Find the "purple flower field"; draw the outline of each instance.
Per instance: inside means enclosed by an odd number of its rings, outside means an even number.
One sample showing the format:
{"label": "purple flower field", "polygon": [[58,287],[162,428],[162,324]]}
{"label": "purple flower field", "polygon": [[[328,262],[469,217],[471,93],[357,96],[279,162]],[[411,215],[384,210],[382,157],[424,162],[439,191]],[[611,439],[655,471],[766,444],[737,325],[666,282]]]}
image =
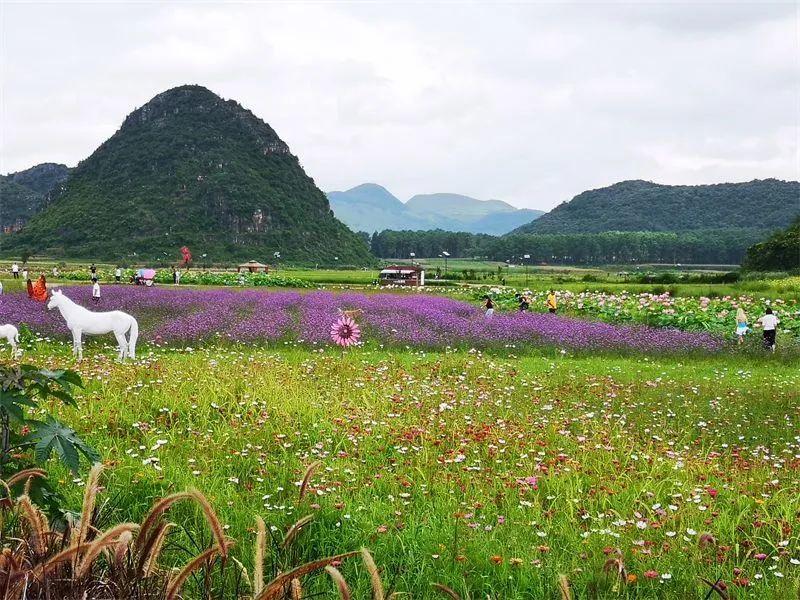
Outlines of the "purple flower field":
{"label": "purple flower field", "polygon": [[[488,321],[479,307],[445,297],[383,294],[278,291],[182,290],[166,288],[145,288],[125,286],[104,286],[101,304],[93,306],[90,286],[64,287],[65,294],[90,310],[124,310],[139,319],[142,341],[174,344],[191,343],[216,338],[245,342],[267,342],[290,341],[313,345],[330,344],[330,328],[341,310],[363,310],[356,319],[363,331],[363,341],[389,345],[428,348],[452,346],[484,348],[511,345],[530,345],[577,349],[631,350],[648,352],[713,351],[722,347],[722,341],[710,334],[637,326],[623,326],[539,313],[498,313]],[[59,313],[20,294],[0,295],[0,323],[25,324],[35,333],[50,336],[67,337],[68,331]]]}

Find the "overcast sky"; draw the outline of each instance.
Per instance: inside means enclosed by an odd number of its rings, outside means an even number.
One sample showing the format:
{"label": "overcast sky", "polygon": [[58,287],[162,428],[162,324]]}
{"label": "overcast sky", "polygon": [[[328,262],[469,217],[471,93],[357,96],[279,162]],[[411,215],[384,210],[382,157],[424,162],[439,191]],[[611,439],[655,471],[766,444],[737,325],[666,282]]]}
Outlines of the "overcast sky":
{"label": "overcast sky", "polygon": [[800,179],[800,43],[797,3],[488,3],[227,3],[223,2],[17,3],[1,0],[2,60],[0,111],[0,173],[12,172],[46,161],[76,164],[116,131],[126,115],[162,90],[192,82],[235,100],[272,125],[323,191],[340,190],[365,182],[379,182],[404,201],[415,193],[456,192],[484,199],[499,198],[521,207],[548,209],[582,191],[633,178],[679,184],[709,183],[767,178]]}

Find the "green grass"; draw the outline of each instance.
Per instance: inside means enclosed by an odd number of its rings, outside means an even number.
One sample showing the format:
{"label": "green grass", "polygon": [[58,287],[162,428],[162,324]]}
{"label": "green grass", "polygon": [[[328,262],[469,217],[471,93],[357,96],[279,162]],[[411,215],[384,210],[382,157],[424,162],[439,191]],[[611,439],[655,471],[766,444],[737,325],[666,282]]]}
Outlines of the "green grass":
{"label": "green grass", "polygon": [[[300,559],[369,546],[388,586],[417,598],[436,598],[431,582],[445,583],[467,598],[557,598],[557,575],[566,574],[579,598],[702,598],[708,590],[698,577],[731,582],[736,567],[754,586],[735,590],[737,598],[779,599],[796,597],[800,589],[800,566],[788,562],[800,558],[800,410],[800,373],[795,365],[742,356],[656,358],[564,355],[539,351],[519,357],[470,353],[385,352],[361,348],[351,352],[210,347],[187,352],[156,350],[136,364],[114,364],[111,350],[92,354],[80,367],[87,385],[76,409],[53,408],[101,451],[109,466],[106,495],[117,519],[140,518],[155,497],[194,486],[207,494],[238,543],[234,554],[252,571],[251,546],[255,514],[282,530],[308,512],[317,516],[301,537]],[[63,345],[43,345],[26,358],[51,366],[70,365]],[[298,505],[296,483],[314,459],[323,464],[312,480],[312,498]],[[358,598],[368,597],[367,578],[360,565],[344,563],[343,570]],[[638,582],[620,585],[602,566],[617,555]],[[60,478],[76,507],[83,490],[65,474]],[[307,588],[333,597],[332,584],[321,576]],[[517,479],[538,476],[538,490],[525,489]],[[181,517],[201,528],[198,515],[187,507]],[[703,549],[698,541],[705,532],[716,541]],[[647,570],[657,571],[659,579],[645,579]]]}
{"label": "green grass", "polygon": [[[675,296],[737,296],[745,294],[757,297],[788,300],[800,300],[800,281],[796,278],[742,280],[732,284],[710,283],[635,283],[619,273],[636,273],[637,266],[579,267],[561,265],[529,266],[527,276],[523,266],[510,267],[504,263],[466,259],[448,259],[448,274],[447,289],[480,285],[500,285],[503,279],[508,286],[535,291],[554,289],[576,292],[587,291],[618,293],[624,290],[635,293],[646,292],[659,293],[668,292]],[[301,279],[321,286],[338,285],[349,287],[372,287],[379,277],[379,268],[356,269],[302,268],[280,265],[273,266],[272,272],[281,276]],[[58,265],[62,272],[82,270],[88,274],[89,261],[56,261],[49,259],[32,259],[28,263],[32,279],[43,271],[50,282],[53,265]],[[438,266],[444,277],[444,260],[437,258],[426,258],[418,261],[426,270],[426,280],[433,285],[437,283],[434,277]],[[10,259],[0,274],[6,289],[12,290],[23,285],[10,278]],[[676,274],[692,277],[699,271],[691,265],[674,270]],[[108,263],[97,263],[99,273],[111,273],[116,265]],[[462,279],[464,270],[476,270],[476,278],[467,280]],[[646,271],[656,272],[663,269],[647,265],[640,267]],[[234,267],[222,267],[215,266],[214,270],[234,271]],[[170,270],[170,266],[156,266],[160,270]],[[384,262],[410,262],[406,260],[391,261]],[[194,268],[203,268],[198,264]]]}

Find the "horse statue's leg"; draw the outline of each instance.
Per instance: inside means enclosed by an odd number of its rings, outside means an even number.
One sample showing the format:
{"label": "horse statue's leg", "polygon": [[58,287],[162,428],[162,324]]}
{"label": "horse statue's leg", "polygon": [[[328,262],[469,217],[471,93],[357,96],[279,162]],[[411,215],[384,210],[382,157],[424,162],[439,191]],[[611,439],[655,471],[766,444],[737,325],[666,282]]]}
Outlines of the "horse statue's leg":
{"label": "horse statue's leg", "polygon": [[113,331],[119,346],[118,360],[122,361],[126,357],[128,353],[127,348],[128,344],[124,333],[117,331]]}
{"label": "horse statue's leg", "polygon": [[82,360],[82,341],[81,337],[82,333],[80,329],[72,329],[73,337],[73,356],[77,358],[78,362]]}

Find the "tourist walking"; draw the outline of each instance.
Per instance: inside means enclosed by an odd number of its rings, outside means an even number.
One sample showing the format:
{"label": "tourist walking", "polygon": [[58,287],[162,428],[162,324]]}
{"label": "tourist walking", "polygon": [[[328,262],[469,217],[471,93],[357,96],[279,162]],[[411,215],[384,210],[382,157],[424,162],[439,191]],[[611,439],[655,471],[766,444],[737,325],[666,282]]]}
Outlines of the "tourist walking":
{"label": "tourist walking", "polygon": [[744,337],[748,331],[748,327],[747,316],[743,308],[739,307],[736,313],[736,334],[738,338],[738,343],[741,345],[744,341]]}
{"label": "tourist walking", "polygon": [[178,285],[180,284],[181,276],[181,272],[182,271],[178,270],[176,272],[176,282],[175,280],[176,285]]}
{"label": "tourist walking", "polygon": [[94,303],[100,303],[101,293],[100,286],[99,282],[95,278],[92,288],[92,299]]}
{"label": "tourist walking", "polygon": [[91,278],[92,282],[96,282],[98,278],[96,273],[97,269],[95,264],[93,262],[90,266],[90,268]]}
{"label": "tourist walking", "polygon": [[780,322],[776,315],[774,315],[772,309],[768,307],[765,311],[764,315],[758,319],[757,324],[763,328],[763,333],[764,347],[774,352],[776,348],[776,338],[777,326]]}
{"label": "tourist walking", "polygon": [[18,279],[20,270],[19,265],[15,261],[12,265],[12,274],[14,279]]}
{"label": "tourist walking", "polygon": [[493,315],[494,311],[494,305],[492,299],[487,294],[485,305],[485,319],[491,319]]}
{"label": "tourist walking", "polygon": [[24,281],[28,281],[29,279],[29,273],[28,269],[26,265],[23,265],[22,273],[22,277]]}
{"label": "tourist walking", "polygon": [[550,290],[547,296],[546,303],[549,313],[554,314],[557,312],[557,299],[555,294],[553,290]]}
{"label": "tourist walking", "polygon": [[116,283],[121,283],[122,269],[118,266],[115,270],[115,279]]}
{"label": "tourist walking", "polygon": [[175,267],[173,267],[172,271],[173,285],[177,285],[178,281],[178,273]]}

